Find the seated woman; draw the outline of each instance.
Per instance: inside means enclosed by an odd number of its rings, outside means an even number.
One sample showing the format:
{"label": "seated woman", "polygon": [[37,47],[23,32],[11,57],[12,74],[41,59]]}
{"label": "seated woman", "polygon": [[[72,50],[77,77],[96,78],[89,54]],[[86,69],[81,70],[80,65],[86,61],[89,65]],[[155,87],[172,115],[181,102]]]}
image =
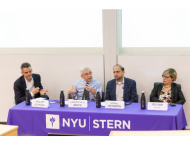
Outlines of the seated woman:
{"label": "seated woman", "polygon": [[165,70],[162,75],[163,79],[163,83],[154,83],[154,87],[150,96],[150,101],[153,102],[167,102],[168,104],[173,103],[177,104],[181,104],[183,105],[186,101],[184,96],[181,90],[181,86],[173,82],[176,81],[177,77],[177,73],[174,69],[170,68],[166,70]]}

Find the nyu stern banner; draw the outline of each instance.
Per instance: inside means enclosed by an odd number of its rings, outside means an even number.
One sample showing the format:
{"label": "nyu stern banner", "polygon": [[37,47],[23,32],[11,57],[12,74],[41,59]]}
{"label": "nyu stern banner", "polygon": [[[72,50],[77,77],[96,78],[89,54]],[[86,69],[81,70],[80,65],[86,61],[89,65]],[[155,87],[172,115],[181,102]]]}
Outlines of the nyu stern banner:
{"label": "nyu stern banner", "polygon": [[[73,113],[73,111],[70,115],[69,113],[63,115],[59,115],[60,121],[60,128],[59,130],[51,131],[53,133],[60,133],[71,134],[90,135],[109,135],[110,131],[113,130],[130,130],[131,126],[131,121],[126,118],[126,116],[124,117],[121,116],[123,115],[117,116],[120,118],[114,118],[109,115],[101,114],[81,114]],[[50,120],[56,115],[46,114],[46,127],[48,130],[47,126],[47,122],[49,124],[55,120]],[[55,127],[49,127],[49,129],[59,129],[54,126]],[[48,115],[48,119],[47,117]]]}

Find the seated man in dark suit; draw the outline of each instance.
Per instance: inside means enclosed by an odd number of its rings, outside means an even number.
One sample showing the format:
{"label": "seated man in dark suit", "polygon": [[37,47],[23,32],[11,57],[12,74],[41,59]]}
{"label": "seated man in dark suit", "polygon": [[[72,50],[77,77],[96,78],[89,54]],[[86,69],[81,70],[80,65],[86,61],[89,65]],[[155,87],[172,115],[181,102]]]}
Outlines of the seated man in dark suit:
{"label": "seated man in dark suit", "polygon": [[118,64],[113,67],[114,78],[116,78],[112,80],[107,83],[106,92],[106,99],[104,100],[113,100],[117,101],[132,102],[137,102],[137,98],[136,83],[134,80],[127,78],[124,77],[125,72],[123,67],[120,65]]}
{"label": "seated man in dark suit", "polygon": [[46,92],[48,92],[48,90],[43,90],[43,86],[41,84],[41,78],[39,74],[32,74],[32,69],[30,64],[28,63],[23,63],[21,66],[21,72],[22,76],[17,79],[14,83],[15,102],[17,104],[18,104],[26,100],[25,94],[26,90],[27,87],[29,91],[29,95],[31,99],[37,98],[40,97],[48,99],[50,98],[46,95]]}

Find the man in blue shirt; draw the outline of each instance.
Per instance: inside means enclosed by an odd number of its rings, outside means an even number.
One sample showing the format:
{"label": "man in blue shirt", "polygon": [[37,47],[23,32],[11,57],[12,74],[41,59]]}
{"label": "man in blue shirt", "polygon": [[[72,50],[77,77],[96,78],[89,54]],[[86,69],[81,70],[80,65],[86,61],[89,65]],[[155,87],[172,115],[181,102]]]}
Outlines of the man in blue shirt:
{"label": "man in blue shirt", "polygon": [[102,97],[102,85],[100,81],[93,79],[92,74],[92,72],[90,68],[88,67],[81,67],[80,71],[81,75],[81,77],[82,79],[75,82],[74,83],[72,86],[72,87],[68,92],[68,99],[75,99],[77,95],[77,100],[81,100],[85,98],[83,98],[84,88],[88,94],[89,92],[89,101],[95,101],[96,99],[96,93],[98,89],[99,91],[101,99]]}

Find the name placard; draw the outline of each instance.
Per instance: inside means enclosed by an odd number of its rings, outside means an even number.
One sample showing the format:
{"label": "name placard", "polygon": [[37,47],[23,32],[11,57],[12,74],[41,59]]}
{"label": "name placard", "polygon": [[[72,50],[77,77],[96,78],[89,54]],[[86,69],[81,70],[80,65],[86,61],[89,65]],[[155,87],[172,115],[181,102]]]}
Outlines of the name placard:
{"label": "name placard", "polygon": [[167,111],[168,109],[168,103],[164,103],[152,102],[148,102],[148,106],[147,110],[154,110]]}
{"label": "name placard", "polygon": [[87,102],[87,100],[68,100],[68,107],[77,108],[87,108],[88,107]]}
{"label": "name placard", "polygon": [[49,107],[49,100],[41,100],[33,99],[32,102],[32,107],[36,107],[47,108]]}
{"label": "name placard", "polygon": [[124,103],[124,101],[105,101],[105,108],[114,109],[124,109],[125,108]]}

